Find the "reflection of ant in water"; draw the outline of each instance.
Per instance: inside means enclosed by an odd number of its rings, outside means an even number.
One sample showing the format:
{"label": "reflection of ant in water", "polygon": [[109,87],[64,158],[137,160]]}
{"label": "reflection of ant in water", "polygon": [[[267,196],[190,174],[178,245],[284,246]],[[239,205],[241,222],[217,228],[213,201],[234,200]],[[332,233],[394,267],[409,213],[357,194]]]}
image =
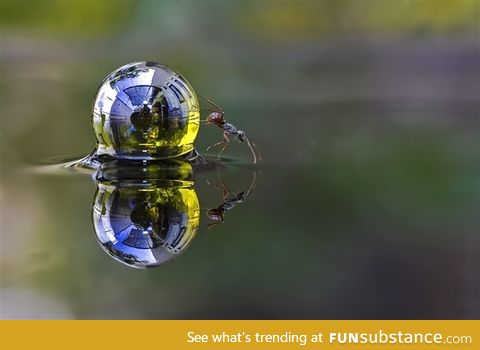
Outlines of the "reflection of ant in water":
{"label": "reflection of ant in water", "polygon": [[232,195],[223,181],[218,175],[219,184],[213,184],[207,180],[208,184],[223,191],[223,202],[219,206],[215,208],[211,208],[206,211],[207,216],[212,220],[217,222],[208,225],[209,229],[218,224],[224,222],[224,214],[228,211],[232,209],[237,205],[245,201],[255,187],[256,177],[256,171],[254,171],[252,181],[249,188],[246,193],[242,191],[235,195]]}
{"label": "reflection of ant in water", "polygon": [[218,146],[223,145],[218,155],[219,158],[230,142],[228,135],[234,136],[238,141],[242,142],[246,142],[250,149],[252,153],[253,157],[253,163],[255,164],[257,160],[257,156],[258,150],[254,142],[250,140],[247,136],[244,131],[238,129],[232,124],[225,121],[223,109],[211,101],[206,98],[199,96],[204,100],[211,105],[215,109],[206,109],[212,112],[208,115],[207,119],[199,121],[201,123],[215,125],[222,129],[223,129],[223,139],[220,141],[208,147],[207,151],[214,147]]}

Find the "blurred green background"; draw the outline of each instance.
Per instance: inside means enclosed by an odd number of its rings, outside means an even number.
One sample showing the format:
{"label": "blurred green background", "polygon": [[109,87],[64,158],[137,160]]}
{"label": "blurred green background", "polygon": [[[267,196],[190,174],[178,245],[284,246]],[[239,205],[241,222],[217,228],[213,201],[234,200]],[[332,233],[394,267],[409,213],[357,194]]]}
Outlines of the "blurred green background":
{"label": "blurred green background", "polygon": [[[479,318],[479,141],[479,2],[474,0],[322,1],[22,1],[2,0],[0,4],[1,54],[0,110],[1,114],[1,318],[114,318]],[[46,171],[40,164],[57,157],[88,154],[95,146],[90,124],[92,103],[97,88],[105,76],[124,63],[146,60],[158,61],[180,72],[198,92],[223,106],[229,120],[249,133],[264,154],[254,194],[227,215],[225,224],[207,232],[200,232],[186,253],[168,265],[144,272],[127,268],[108,257],[95,242],[90,214],[95,185],[88,175]],[[220,175],[234,192],[247,189],[252,171],[247,166],[226,168]],[[206,178],[216,180],[217,173],[198,174],[197,189],[202,208],[220,205],[222,195],[204,183]],[[221,137],[217,128],[202,128],[196,143],[200,151]],[[228,156],[251,159],[247,148],[234,143],[227,152]]]}

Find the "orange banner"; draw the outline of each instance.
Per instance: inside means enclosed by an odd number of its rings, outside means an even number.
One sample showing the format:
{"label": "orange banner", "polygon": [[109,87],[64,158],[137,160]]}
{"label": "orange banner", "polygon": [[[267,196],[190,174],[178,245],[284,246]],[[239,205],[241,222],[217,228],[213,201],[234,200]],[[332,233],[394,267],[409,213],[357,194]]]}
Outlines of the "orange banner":
{"label": "orange banner", "polygon": [[480,321],[302,321],[172,321],[163,321],[0,321],[2,349],[45,348],[51,349],[137,349],[144,347],[155,349],[189,349],[193,350],[216,349],[253,349],[257,350],[278,349],[446,349],[479,349]]}

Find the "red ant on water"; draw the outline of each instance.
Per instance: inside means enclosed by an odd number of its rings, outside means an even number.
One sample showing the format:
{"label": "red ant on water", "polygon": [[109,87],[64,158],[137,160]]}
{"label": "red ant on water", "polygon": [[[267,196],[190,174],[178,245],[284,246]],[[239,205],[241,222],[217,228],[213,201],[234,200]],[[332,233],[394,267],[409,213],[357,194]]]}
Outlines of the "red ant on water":
{"label": "red ant on water", "polygon": [[224,214],[228,211],[232,209],[238,204],[243,203],[250,194],[255,187],[256,177],[256,170],[253,173],[253,178],[249,188],[246,193],[242,191],[235,195],[230,195],[231,192],[228,189],[226,185],[218,175],[218,179],[221,185],[213,184],[207,180],[208,184],[223,191],[223,202],[219,206],[215,208],[211,208],[206,211],[207,217],[216,222],[208,224],[208,230],[214,226],[224,222]]}
{"label": "red ant on water", "polygon": [[208,115],[207,119],[201,120],[200,119],[200,123],[213,125],[217,126],[223,130],[223,139],[220,141],[208,147],[207,151],[213,148],[218,146],[223,145],[218,155],[218,159],[230,143],[229,135],[236,137],[237,140],[241,142],[246,142],[252,153],[253,157],[253,163],[256,164],[258,158],[260,161],[261,157],[255,144],[255,143],[248,138],[244,131],[238,129],[232,124],[225,121],[223,109],[216,104],[209,100],[201,96],[200,97],[204,100],[211,105],[215,109],[205,109],[213,112]]}

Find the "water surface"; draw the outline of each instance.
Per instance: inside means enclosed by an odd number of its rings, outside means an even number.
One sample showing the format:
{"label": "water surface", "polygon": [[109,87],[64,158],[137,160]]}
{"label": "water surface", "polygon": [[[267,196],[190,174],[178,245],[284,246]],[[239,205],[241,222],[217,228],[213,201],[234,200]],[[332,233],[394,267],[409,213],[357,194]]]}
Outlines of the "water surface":
{"label": "water surface", "polygon": [[265,159],[256,168],[257,176],[254,190],[247,198],[225,214],[225,222],[208,229],[207,209],[217,207],[223,202],[222,191],[208,184],[223,181],[232,193],[247,191],[255,174],[245,145],[233,145],[230,155],[238,161],[226,159],[213,169],[195,173],[194,182],[202,213],[199,230],[188,248],[175,259],[155,269],[139,270],[124,265],[108,256],[95,239],[91,218],[92,204],[96,186],[90,173],[80,173],[48,165],[19,166],[7,172],[3,179],[2,294],[3,317],[46,318],[363,318],[473,318],[478,316],[478,204],[476,155],[477,129],[476,104],[459,102],[449,109],[437,101],[344,101],[317,105],[284,115],[279,111],[250,111],[251,118],[257,122],[252,132],[269,127],[269,136],[260,134],[255,137]]}

